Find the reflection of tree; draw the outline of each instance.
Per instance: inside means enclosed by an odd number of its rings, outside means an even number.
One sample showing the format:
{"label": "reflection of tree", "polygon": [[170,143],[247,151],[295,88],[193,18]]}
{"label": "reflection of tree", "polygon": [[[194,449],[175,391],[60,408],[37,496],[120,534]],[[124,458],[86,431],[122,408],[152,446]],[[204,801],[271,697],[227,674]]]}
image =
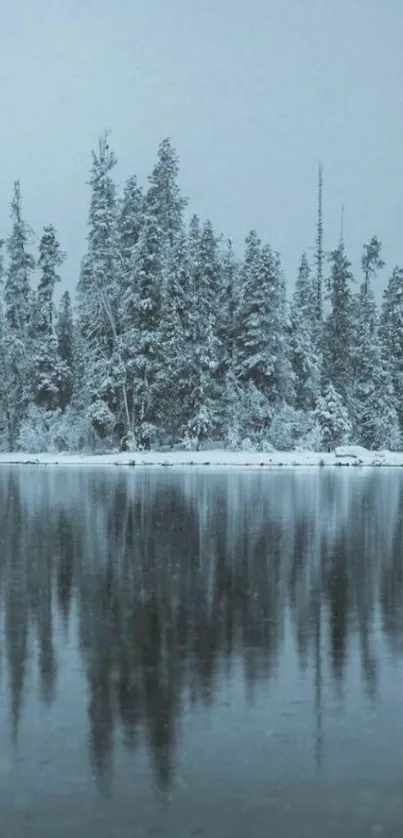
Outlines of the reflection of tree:
{"label": "reflection of tree", "polygon": [[328,599],[330,628],[330,647],[332,669],[335,677],[339,684],[342,682],[347,658],[348,624],[350,607],[349,598],[349,589],[348,568],[345,551],[345,543],[335,545],[335,553],[331,560],[331,565],[326,584],[326,594]]}
{"label": "reflection of tree", "polygon": [[28,624],[24,606],[25,600],[24,592],[12,581],[6,596],[5,607],[5,627],[11,699],[12,727],[13,740],[17,739],[22,704],[28,649]]}
{"label": "reflection of tree", "polygon": [[62,513],[59,519],[59,524],[56,537],[55,549],[59,551],[57,566],[57,595],[59,607],[66,627],[67,628],[71,607],[73,587],[74,569],[74,559],[73,522],[66,515]]}
{"label": "reflection of tree", "polygon": [[380,603],[384,630],[390,644],[395,652],[403,653],[403,521],[403,486],[400,491],[400,514],[390,521],[390,532],[392,540],[392,548],[390,552],[382,566],[382,571],[380,589]]}
{"label": "reflection of tree", "polygon": [[4,533],[0,561],[0,579],[14,734],[18,729],[29,651],[33,648],[38,665],[41,700],[53,701],[57,685],[57,657],[63,653],[60,636],[55,635],[55,621],[76,623],[88,685],[89,745],[94,772],[107,789],[112,773],[113,751],[117,733],[122,732],[125,746],[132,751],[146,741],[159,784],[168,787],[174,773],[176,744],[180,736],[180,717],[187,704],[213,704],[220,679],[230,674],[233,660],[242,660],[248,697],[252,700],[256,684],[275,676],[281,657],[285,621],[291,619],[301,668],[312,672],[318,763],[323,750],[323,684],[329,672],[340,689],[347,672],[349,648],[354,634],[359,642],[363,680],[369,695],[375,700],[379,671],[372,636],[378,609],[382,615],[384,631],[397,652],[403,650],[402,492],[398,475],[393,479],[384,472],[349,473],[325,472],[307,475],[300,473],[181,473],[54,470],[50,472],[8,469],[0,477],[0,532]]}
{"label": "reflection of tree", "polygon": [[28,595],[26,574],[22,565],[26,563],[23,549],[24,543],[21,537],[23,530],[24,512],[20,497],[17,475],[10,475],[6,496],[1,498],[1,509],[5,518],[0,523],[0,531],[3,535],[2,552],[3,589],[5,621],[5,633],[10,690],[10,703],[12,719],[12,739],[17,740],[22,703],[28,653]]}

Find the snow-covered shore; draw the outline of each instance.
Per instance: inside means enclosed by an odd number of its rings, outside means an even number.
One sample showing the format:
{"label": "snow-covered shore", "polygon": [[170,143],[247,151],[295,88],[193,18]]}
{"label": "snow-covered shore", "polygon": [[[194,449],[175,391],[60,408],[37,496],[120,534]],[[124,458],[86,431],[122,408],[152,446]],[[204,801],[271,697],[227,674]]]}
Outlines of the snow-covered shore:
{"label": "snow-covered shore", "polygon": [[372,451],[356,446],[343,446],[330,453],[302,451],[281,452],[277,451],[268,453],[239,451],[235,452],[222,450],[188,451],[176,451],[160,452],[156,451],[104,454],[60,453],[56,454],[48,453],[34,454],[18,452],[14,453],[0,453],[0,464],[60,465],[71,466],[104,466],[108,465],[123,466],[198,466],[271,467],[364,466],[403,466],[403,452]]}

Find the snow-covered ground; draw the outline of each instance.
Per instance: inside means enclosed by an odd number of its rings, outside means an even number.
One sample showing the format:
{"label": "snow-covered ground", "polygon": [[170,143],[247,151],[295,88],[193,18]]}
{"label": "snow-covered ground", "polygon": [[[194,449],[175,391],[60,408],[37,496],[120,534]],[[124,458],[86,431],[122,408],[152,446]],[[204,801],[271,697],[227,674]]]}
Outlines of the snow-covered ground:
{"label": "snow-covered ground", "polygon": [[322,453],[307,451],[275,452],[267,453],[238,451],[234,452],[222,450],[157,452],[157,451],[122,453],[95,455],[64,453],[53,454],[47,453],[36,454],[24,453],[0,453],[0,464],[28,464],[86,466],[90,465],[155,466],[225,466],[252,467],[339,466],[357,465],[372,466],[403,466],[403,452],[369,451],[358,446],[343,446],[330,453]]}

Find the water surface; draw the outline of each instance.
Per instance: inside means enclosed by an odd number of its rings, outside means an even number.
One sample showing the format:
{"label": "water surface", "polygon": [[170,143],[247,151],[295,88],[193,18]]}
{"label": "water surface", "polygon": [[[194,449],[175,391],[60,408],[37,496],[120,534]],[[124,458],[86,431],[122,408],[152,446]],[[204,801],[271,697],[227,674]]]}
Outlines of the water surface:
{"label": "water surface", "polygon": [[15,838],[127,838],[137,836],[232,838],[310,838],[403,835],[403,474],[398,469],[226,470],[122,469],[0,466],[0,833]]}

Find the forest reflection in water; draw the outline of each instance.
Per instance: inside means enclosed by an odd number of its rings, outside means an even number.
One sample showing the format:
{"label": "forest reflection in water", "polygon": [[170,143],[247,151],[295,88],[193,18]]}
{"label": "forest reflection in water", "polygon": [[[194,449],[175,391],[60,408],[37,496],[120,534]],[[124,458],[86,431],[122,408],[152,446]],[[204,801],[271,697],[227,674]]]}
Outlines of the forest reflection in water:
{"label": "forest reflection in water", "polygon": [[[382,665],[401,660],[403,651],[403,478],[397,470],[355,469],[296,471],[126,470],[0,467],[0,614],[2,633],[2,691],[7,707],[10,742],[27,750],[28,735],[21,730],[27,696],[36,689],[47,712],[61,700],[60,676],[67,644],[75,648],[83,679],[71,678],[71,698],[85,707],[91,770],[105,793],[112,783],[118,741],[134,760],[137,749],[144,748],[150,758],[157,787],[168,789],[174,780],[184,738],[180,721],[201,707],[212,713],[217,701],[222,709],[222,686],[241,674],[248,701],[253,703],[256,686],[274,684],[285,659],[297,670],[296,678],[312,677],[312,699],[316,728],[314,743],[316,770],[320,770],[324,691],[330,691],[341,707],[346,683],[352,676],[348,658],[357,652],[362,700],[376,704],[381,684]],[[72,736],[82,736],[69,716]]]}

